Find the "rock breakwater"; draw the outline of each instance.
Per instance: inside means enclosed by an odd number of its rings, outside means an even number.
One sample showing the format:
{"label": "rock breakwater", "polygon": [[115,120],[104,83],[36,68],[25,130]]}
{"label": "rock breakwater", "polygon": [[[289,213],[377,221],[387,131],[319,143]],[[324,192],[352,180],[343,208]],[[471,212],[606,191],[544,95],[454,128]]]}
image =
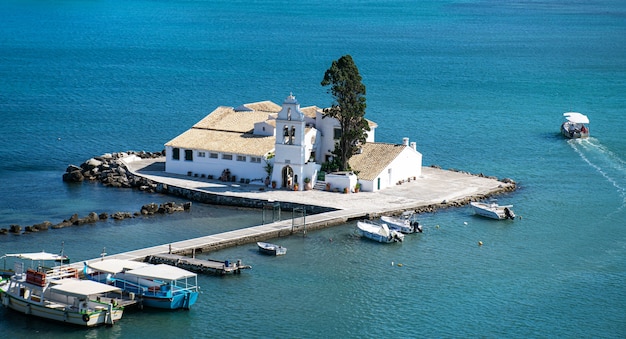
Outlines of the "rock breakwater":
{"label": "rock breakwater", "polygon": [[150,203],[145,205],[137,212],[116,212],[111,214],[91,212],[87,216],[80,218],[78,214],[74,214],[69,218],[55,224],[49,221],[27,226],[23,226],[15,224],[9,226],[9,228],[0,228],[0,234],[19,234],[32,233],[41,231],[45,231],[49,229],[58,229],[73,226],[79,226],[87,224],[94,224],[100,221],[104,221],[110,218],[117,221],[140,216],[146,216],[158,214],[172,214],[170,213],[189,211],[193,203],[189,202],[178,204],[174,202],[167,202],[162,204]]}

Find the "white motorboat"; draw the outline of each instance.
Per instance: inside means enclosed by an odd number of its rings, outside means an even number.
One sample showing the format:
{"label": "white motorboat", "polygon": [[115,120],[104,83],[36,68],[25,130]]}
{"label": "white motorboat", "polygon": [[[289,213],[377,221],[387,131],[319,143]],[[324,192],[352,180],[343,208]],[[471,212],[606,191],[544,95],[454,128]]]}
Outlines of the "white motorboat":
{"label": "white motorboat", "polygon": [[[111,325],[122,318],[124,308],[116,305],[116,297],[121,297],[121,290],[116,287],[92,281],[78,280],[78,269],[67,266],[61,266],[50,269],[39,267],[35,269],[30,268],[24,271],[24,266],[16,263],[14,275],[0,282],[0,290],[2,305],[24,314],[67,323],[88,327],[106,324]],[[8,255],[35,261],[49,260],[51,254],[45,253],[32,253],[28,254]],[[109,302],[100,301],[100,297],[108,297]]]}
{"label": "white motorboat", "polygon": [[583,114],[576,112],[567,112],[562,115],[567,119],[561,126],[561,133],[566,137],[571,139],[578,138],[585,138],[589,137],[589,127],[585,124],[589,124],[589,120],[587,116]]}
{"label": "white motorboat", "polygon": [[489,218],[501,220],[502,219],[510,219],[512,220],[516,217],[512,209],[512,205],[499,205],[495,202],[488,203],[478,202],[471,202],[470,204],[473,208],[474,212],[478,215],[483,216]]}
{"label": "white motorboat", "polygon": [[121,289],[126,293],[131,294],[139,299],[140,307],[149,307],[165,309],[189,309],[197,300],[199,294],[197,280],[197,274],[180,268],[163,264],[152,264],[120,259],[104,259],[85,263],[85,275],[88,279],[113,285]]}
{"label": "white motorboat", "polygon": [[395,230],[405,234],[409,234],[418,232],[421,233],[422,229],[418,222],[415,218],[413,213],[404,214],[399,217],[385,216],[381,216],[381,221],[386,224],[391,230]]}
{"label": "white motorboat", "polygon": [[369,239],[374,240],[381,243],[402,242],[404,239],[404,234],[394,230],[390,230],[387,224],[383,224],[379,225],[368,222],[358,221],[357,224],[357,228],[360,235]]}
{"label": "white motorboat", "polygon": [[258,246],[260,252],[265,254],[274,255],[279,256],[277,255],[282,255],[286,254],[287,249],[286,248],[279,245],[263,242],[257,242],[257,246]]}

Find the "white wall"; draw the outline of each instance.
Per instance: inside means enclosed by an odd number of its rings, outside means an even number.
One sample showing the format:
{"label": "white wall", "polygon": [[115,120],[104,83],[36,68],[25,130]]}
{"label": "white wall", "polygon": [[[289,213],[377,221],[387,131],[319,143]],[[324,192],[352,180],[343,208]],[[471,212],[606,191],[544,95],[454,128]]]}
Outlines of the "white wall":
{"label": "white wall", "polygon": [[325,182],[331,186],[331,190],[337,189],[341,192],[343,192],[344,188],[348,188],[350,192],[353,191],[355,186],[357,182],[357,177],[354,173],[350,172],[336,172],[330,173],[325,175]]}
{"label": "white wall", "polygon": [[198,157],[198,150],[194,150],[193,157],[193,161],[184,160],[185,149],[180,148],[180,159],[176,160],[172,158],[172,147],[166,145],[166,172],[175,174],[186,175],[190,172],[194,175],[201,176],[203,173],[205,176],[212,175],[214,179],[218,179],[222,174],[225,169],[229,169],[231,174],[235,176],[238,183],[241,178],[252,180],[261,179],[252,183],[262,184],[267,175],[265,169],[265,162],[262,157],[260,163],[254,163],[250,162],[250,156],[245,156],[246,161],[237,161],[237,154],[232,154],[232,160],[228,160],[222,159],[222,153],[218,153],[218,158],[214,159],[209,157],[210,152],[205,151],[205,157]]}
{"label": "white wall", "polygon": [[[386,168],[384,168],[374,180],[370,181],[358,180],[361,185],[361,190],[367,192],[373,192],[397,185],[398,182],[403,180],[408,181],[409,177],[412,181],[414,177],[419,180],[422,172],[422,154],[410,147],[406,147]],[[378,184],[380,179],[380,189]]]}

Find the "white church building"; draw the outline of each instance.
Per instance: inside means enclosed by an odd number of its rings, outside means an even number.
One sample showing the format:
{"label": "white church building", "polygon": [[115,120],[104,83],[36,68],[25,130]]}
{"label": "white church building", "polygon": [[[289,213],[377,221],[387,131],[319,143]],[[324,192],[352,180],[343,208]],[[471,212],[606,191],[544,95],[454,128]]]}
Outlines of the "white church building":
{"label": "white church building", "polygon": [[354,191],[357,182],[362,191],[375,191],[421,177],[422,155],[417,151],[415,142],[410,143],[406,137],[401,144],[377,143],[374,138],[377,125],[368,119],[370,130],[367,135],[367,140],[349,162],[353,172],[320,174],[321,164],[329,160],[341,134],[340,124],[335,118],[323,118],[323,110],[315,106],[301,108],[295,97],[289,94],[281,106],[269,101],[245,104],[237,107],[219,107],[183,133],[165,144],[166,160],[166,172],[171,173],[263,185],[271,185],[279,188],[303,190],[320,181],[334,189]]}

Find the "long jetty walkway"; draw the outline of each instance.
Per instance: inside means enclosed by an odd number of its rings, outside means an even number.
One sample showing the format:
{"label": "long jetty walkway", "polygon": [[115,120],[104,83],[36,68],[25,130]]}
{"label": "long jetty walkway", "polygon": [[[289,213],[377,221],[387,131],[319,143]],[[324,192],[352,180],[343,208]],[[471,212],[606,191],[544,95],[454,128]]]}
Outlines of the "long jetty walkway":
{"label": "long jetty walkway", "polygon": [[266,188],[262,186],[251,184],[228,183],[202,178],[165,173],[164,159],[141,159],[135,156],[130,156],[124,159],[129,171],[135,175],[144,177],[158,184],[173,194],[189,197],[209,197],[218,203],[258,207],[279,204],[287,209],[300,207],[306,211],[316,210],[324,212],[307,215],[306,213],[295,219],[289,219],[212,235],[150,247],[108,256],[107,258],[142,260],[148,256],[166,253],[189,255],[193,253],[207,252],[293,234],[297,232],[318,229],[345,223],[351,220],[398,214],[407,211],[429,212],[440,208],[462,206],[471,201],[514,190],[515,183],[505,182],[492,178],[430,167],[423,167],[422,176],[412,181],[376,192],[344,193],[329,192],[317,190],[299,191]]}

